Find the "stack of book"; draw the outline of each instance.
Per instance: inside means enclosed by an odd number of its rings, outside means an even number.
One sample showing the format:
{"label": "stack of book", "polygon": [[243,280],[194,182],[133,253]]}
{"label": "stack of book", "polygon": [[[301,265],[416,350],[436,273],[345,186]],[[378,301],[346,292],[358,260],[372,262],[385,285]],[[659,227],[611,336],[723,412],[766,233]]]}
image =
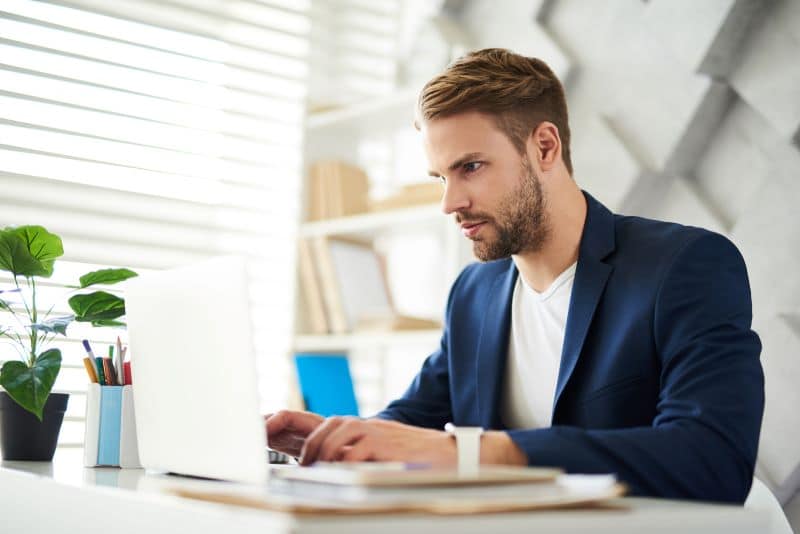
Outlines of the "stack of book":
{"label": "stack of book", "polygon": [[338,160],[317,161],[310,167],[308,183],[309,189],[308,220],[315,220],[328,219],[367,212],[369,208],[368,202],[369,180],[367,174],[360,168]]}
{"label": "stack of book", "polygon": [[307,329],[313,334],[341,334],[359,330],[401,330],[438,328],[440,323],[426,319],[409,317],[398,314],[394,308],[386,281],[383,261],[370,244],[353,240],[323,237],[300,240],[298,260],[305,305]]}

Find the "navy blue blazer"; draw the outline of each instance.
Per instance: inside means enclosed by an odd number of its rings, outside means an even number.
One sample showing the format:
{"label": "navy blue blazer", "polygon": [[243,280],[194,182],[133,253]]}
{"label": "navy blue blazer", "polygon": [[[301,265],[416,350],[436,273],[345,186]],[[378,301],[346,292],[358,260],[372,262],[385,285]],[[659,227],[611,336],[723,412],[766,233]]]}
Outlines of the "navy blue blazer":
{"label": "navy blue blazer", "polygon": [[[764,382],[760,360],[761,341],[751,329],[751,299],[744,260],[728,239],[703,229],[614,214],[586,193],[588,209],[575,274],[550,428],[507,430],[511,438],[526,454],[531,465],[563,467],[569,473],[616,473],[633,494],[742,503],[746,499],[753,477],[764,402]],[[467,266],[454,283],[449,296],[441,345],[428,359],[402,398],[392,402],[378,417],[441,430],[446,422],[506,431],[501,412],[513,290],[519,274],[511,258]]]}

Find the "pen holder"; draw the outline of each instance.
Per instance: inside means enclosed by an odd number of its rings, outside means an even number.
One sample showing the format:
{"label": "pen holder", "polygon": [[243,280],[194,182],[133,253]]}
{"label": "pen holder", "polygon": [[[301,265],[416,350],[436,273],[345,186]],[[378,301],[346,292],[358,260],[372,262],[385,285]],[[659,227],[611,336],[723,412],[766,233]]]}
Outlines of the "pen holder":
{"label": "pen holder", "polygon": [[132,386],[102,386],[93,382],[89,387],[87,394],[84,449],[84,465],[88,467],[103,466],[118,466],[124,468],[140,468],[132,392]]}

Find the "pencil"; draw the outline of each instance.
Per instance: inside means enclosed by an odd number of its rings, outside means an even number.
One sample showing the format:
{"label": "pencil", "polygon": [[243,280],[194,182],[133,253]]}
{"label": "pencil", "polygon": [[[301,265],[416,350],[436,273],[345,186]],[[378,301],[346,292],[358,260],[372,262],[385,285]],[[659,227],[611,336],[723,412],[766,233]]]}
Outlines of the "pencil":
{"label": "pencil", "polygon": [[116,343],[116,355],[115,364],[117,375],[119,385],[124,385],[124,369],[123,371],[124,354],[123,354],[121,341],[119,336],[117,336]]}
{"label": "pencil", "polygon": [[95,363],[88,357],[84,357],[83,362],[85,367],[91,383],[99,383],[95,368]]}
{"label": "pencil", "polygon": [[119,368],[117,364],[113,345],[108,345],[108,358],[113,371],[114,379],[111,385],[119,385],[118,377],[120,376],[120,372]]}

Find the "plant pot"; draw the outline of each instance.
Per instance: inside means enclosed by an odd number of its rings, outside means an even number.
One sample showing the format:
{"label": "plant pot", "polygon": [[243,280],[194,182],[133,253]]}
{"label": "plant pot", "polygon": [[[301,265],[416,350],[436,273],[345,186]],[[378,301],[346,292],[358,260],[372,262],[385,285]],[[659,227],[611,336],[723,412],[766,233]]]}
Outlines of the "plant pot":
{"label": "plant pot", "polygon": [[51,461],[55,451],[61,426],[68,402],[69,394],[63,393],[51,393],[44,407],[43,420],[39,421],[37,417],[17,404],[6,392],[2,391],[0,395],[0,447],[4,460],[18,460]]}

